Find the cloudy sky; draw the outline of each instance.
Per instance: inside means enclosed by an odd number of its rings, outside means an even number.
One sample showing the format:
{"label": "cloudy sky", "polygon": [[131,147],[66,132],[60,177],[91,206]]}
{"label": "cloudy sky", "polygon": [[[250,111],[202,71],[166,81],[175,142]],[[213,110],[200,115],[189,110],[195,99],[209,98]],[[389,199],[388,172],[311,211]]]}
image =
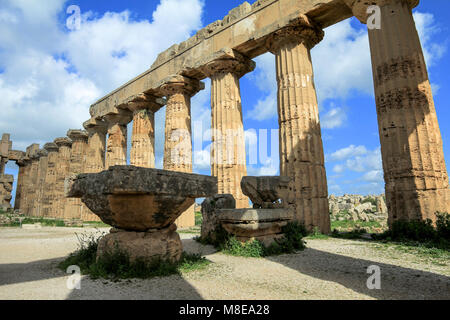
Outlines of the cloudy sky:
{"label": "cloudy sky", "polygon": [[[150,67],[159,53],[177,42],[183,41],[211,22],[223,18],[229,10],[240,4],[241,0],[135,0],[131,1],[105,0],[0,0],[0,132],[10,132],[16,149],[23,150],[32,143],[44,144],[66,134],[69,128],[81,128],[81,124],[89,118],[89,106],[96,100]],[[353,18],[326,29],[326,39],[312,50],[330,194],[354,193],[363,194],[380,194],[384,189],[367,32],[364,26]],[[275,67],[274,57],[270,53],[256,58],[257,69],[241,79],[244,122],[250,156],[247,160],[249,175],[274,175],[279,173]],[[413,12],[427,60],[448,166],[450,157],[450,130],[448,123],[450,116],[450,86],[448,74],[450,70],[449,36],[450,0],[422,0],[420,5]],[[205,79],[206,89],[193,98],[192,105],[195,172],[209,174],[210,81]],[[156,114],[157,167],[162,168],[165,109]],[[80,7],[82,20],[79,29],[68,28],[67,21],[74,13],[67,10],[72,4]],[[17,174],[17,167],[10,162],[6,173]],[[257,150],[255,158],[254,151],[259,145],[265,150]]]}

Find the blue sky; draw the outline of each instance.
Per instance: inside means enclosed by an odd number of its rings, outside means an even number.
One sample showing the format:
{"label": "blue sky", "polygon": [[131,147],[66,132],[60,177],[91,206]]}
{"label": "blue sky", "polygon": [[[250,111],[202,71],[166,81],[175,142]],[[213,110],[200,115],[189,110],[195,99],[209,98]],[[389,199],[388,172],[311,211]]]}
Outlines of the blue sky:
{"label": "blue sky", "polygon": [[[0,0],[0,89],[1,101],[0,132],[10,132],[16,149],[24,150],[32,142],[43,144],[64,135],[69,128],[80,128],[83,121],[89,118],[88,110],[91,103],[148,68],[159,53],[176,42],[181,42],[209,23],[222,18],[243,1],[233,0],[222,1],[212,0],[98,1],[78,0],[20,1]],[[325,40],[312,50],[316,87],[318,95],[329,188],[329,194],[355,193],[360,194],[378,194],[384,192],[384,186],[367,35],[364,25],[353,18],[326,29]],[[278,175],[278,147],[274,58],[270,53],[256,58],[257,69],[240,80],[245,129],[249,147],[258,146],[265,130],[274,137],[267,135],[270,160],[258,159],[257,163],[248,166],[248,175]],[[422,0],[420,5],[413,11],[426,56],[448,167],[450,156],[450,129],[447,124],[450,117],[450,100],[449,75],[450,67],[449,36],[450,2],[446,0]],[[210,125],[210,82],[206,79],[206,89],[192,100],[193,135],[204,136]],[[207,139],[201,143],[194,143],[194,171],[209,175],[208,143]],[[80,30],[71,31],[64,25],[68,16],[66,9],[71,5],[79,5],[83,18]],[[156,114],[157,131],[156,135],[157,167],[162,168],[164,109]],[[7,168],[7,173],[17,175],[17,167],[11,162]]]}

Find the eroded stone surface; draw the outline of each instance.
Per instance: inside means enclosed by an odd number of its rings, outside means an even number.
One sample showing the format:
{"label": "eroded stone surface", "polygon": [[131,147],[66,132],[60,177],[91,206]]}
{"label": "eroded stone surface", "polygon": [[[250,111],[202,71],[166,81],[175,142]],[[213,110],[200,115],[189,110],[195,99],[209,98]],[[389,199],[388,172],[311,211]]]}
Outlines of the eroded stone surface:
{"label": "eroded stone surface", "polygon": [[117,249],[127,253],[131,262],[138,260],[145,261],[150,263],[156,260],[161,260],[165,261],[176,262],[180,260],[183,250],[180,238],[176,230],[176,226],[172,224],[170,227],[163,229],[149,230],[146,232],[131,232],[118,229],[112,229],[110,233],[105,236],[98,242],[97,259],[107,254],[112,254]]}
{"label": "eroded stone surface", "polygon": [[67,181],[66,194],[69,197],[81,198],[86,205],[106,223],[118,228],[129,230],[144,231],[153,228],[165,228],[174,222],[182,212],[194,204],[195,198],[201,198],[217,193],[217,179],[213,177],[147,168],[142,168],[131,166],[116,166],[97,174],[82,174]]}
{"label": "eroded stone surface", "polygon": [[289,177],[274,176],[258,177],[251,177],[247,176],[242,178],[241,185],[244,194],[248,196],[252,202],[254,208],[266,209],[277,208],[287,208],[289,204],[293,202],[293,195],[292,190],[293,186],[292,179]]}
{"label": "eroded stone surface", "polygon": [[218,211],[221,209],[236,209],[236,202],[232,194],[217,194],[212,197],[206,198],[203,202],[201,206],[202,217],[201,236],[204,239],[210,239],[214,241],[215,239],[214,231],[219,227],[220,223],[217,217]]}

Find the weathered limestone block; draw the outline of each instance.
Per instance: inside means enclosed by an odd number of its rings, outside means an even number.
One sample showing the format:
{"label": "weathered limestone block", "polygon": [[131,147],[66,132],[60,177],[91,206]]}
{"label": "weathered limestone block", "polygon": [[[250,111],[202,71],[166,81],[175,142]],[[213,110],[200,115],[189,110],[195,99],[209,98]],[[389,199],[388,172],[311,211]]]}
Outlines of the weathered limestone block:
{"label": "weathered limestone block", "polygon": [[[50,216],[57,218],[63,219],[64,215],[66,200],[64,196],[64,182],[66,178],[69,174],[71,153],[72,141],[67,137],[61,137],[54,140],[54,143],[58,146],[58,151],[51,159],[53,169],[50,178],[49,176],[50,182],[54,184],[54,188],[52,190],[52,194],[49,205],[51,209],[50,210]],[[49,161],[50,163],[50,156]]]}
{"label": "weathered limestone block", "polygon": [[66,181],[66,195],[70,197],[81,198],[84,203],[107,224],[117,228],[133,231],[144,231],[157,228],[165,228],[174,222],[184,210],[192,206],[196,198],[202,198],[217,193],[217,181],[215,177],[153,169],[130,166],[116,166],[97,174],[83,174]]}
{"label": "weathered limestone block", "polygon": [[[164,170],[192,173],[192,150],[191,127],[191,108],[190,101],[191,97],[199,91],[204,89],[204,83],[197,80],[188,78],[181,76],[173,76],[163,81],[160,87],[159,93],[167,97],[165,132],[164,157]],[[191,205],[176,223],[179,228],[183,228],[190,227],[195,225],[195,218],[194,205]]]}
{"label": "weathered limestone block", "polygon": [[105,120],[108,125],[108,137],[106,149],[105,168],[107,169],[112,166],[121,165],[127,165],[127,127],[128,123],[132,121],[132,112],[125,110],[121,110],[116,114],[109,114],[105,116]]}
{"label": "weathered limestone block", "polygon": [[288,224],[293,218],[293,213],[286,209],[222,209],[218,211],[218,218],[225,230],[236,237],[240,241],[245,242],[253,240],[259,240],[267,246],[271,244],[276,239],[283,238],[282,228]]}
{"label": "weathered limestone block", "polygon": [[5,211],[11,208],[11,204],[10,203],[12,198],[12,194],[14,178],[12,175],[0,175],[0,209],[4,210]]}
{"label": "weathered limestone block", "polygon": [[[381,29],[368,29],[369,35],[381,148],[386,188],[386,197],[390,224],[398,220],[413,220],[436,219],[435,215],[437,211],[445,212],[450,211],[450,196],[448,175],[445,163],[441,136],[424,56],[412,14],[412,8],[418,4],[419,0],[373,0],[370,4],[379,5],[381,14]],[[368,6],[366,2],[345,0],[361,23],[366,23]]]}
{"label": "weathered limestone block", "polygon": [[[71,156],[70,158],[69,175],[75,175],[80,174],[84,172],[84,165],[86,160],[88,135],[87,131],[81,130],[69,130],[67,135],[72,141]],[[82,219],[84,207],[80,199],[74,199],[70,198],[66,200],[64,211],[64,219]]]}
{"label": "weathered limestone block", "polygon": [[322,233],[330,233],[330,223],[327,185],[317,99],[313,78],[313,70],[310,52],[311,48],[322,40],[324,35],[323,31],[305,16],[300,16],[297,25],[278,30],[271,35],[267,41],[268,48],[276,57],[278,92],[278,107],[280,134],[280,175],[293,177],[294,186],[292,190],[294,202],[289,205],[295,213],[295,219],[304,224],[308,231],[318,227]]}
{"label": "weathered limestone block", "polygon": [[21,208],[22,200],[22,196],[24,187],[24,183],[26,171],[26,160],[25,155],[24,157],[16,162],[19,168],[17,183],[16,194],[14,205],[14,209],[16,210],[20,210]]}
{"label": "weathered limestone block", "polygon": [[218,177],[218,183],[219,193],[226,194],[232,194],[236,200],[236,204],[237,208],[245,208],[249,207],[249,202],[247,197],[243,193],[240,186],[241,178],[247,175],[246,163],[245,140],[242,111],[239,79],[247,73],[255,70],[255,63],[234,51],[234,57],[230,57],[221,59],[214,60],[202,68],[203,72],[211,78],[211,96],[212,138],[211,159],[212,175]]}
{"label": "weathered limestone block", "polygon": [[201,232],[201,239],[209,239],[215,242],[215,233],[216,229],[221,225],[217,217],[218,210],[223,209],[236,209],[236,202],[232,194],[217,194],[212,197],[206,198],[203,202],[201,206],[202,219]]}
{"label": "weathered limestone block", "polygon": [[25,209],[25,214],[28,215],[33,216],[34,212],[33,211],[33,207],[35,203],[37,194],[38,181],[39,169],[39,160],[40,156],[38,150],[37,150],[35,154],[34,154],[30,157],[31,161],[30,176],[27,198],[27,206]]}
{"label": "weathered limestone block", "polygon": [[151,229],[144,232],[131,232],[118,229],[112,229],[111,233],[100,239],[98,244],[97,259],[107,254],[113,253],[117,249],[128,254],[131,262],[138,260],[145,261],[149,263],[159,260],[174,262],[179,261],[183,252],[182,245],[179,235],[176,231],[176,225],[173,224],[168,227],[163,229]]}
{"label": "weathered limestone block", "polygon": [[258,177],[251,177],[247,176],[242,178],[241,187],[245,195],[249,197],[253,204],[253,208],[267,209],[284,208],[288,208],[289,204],[294,202],[292,189],[293,187],[292,179],[289,177],[274,176]]}

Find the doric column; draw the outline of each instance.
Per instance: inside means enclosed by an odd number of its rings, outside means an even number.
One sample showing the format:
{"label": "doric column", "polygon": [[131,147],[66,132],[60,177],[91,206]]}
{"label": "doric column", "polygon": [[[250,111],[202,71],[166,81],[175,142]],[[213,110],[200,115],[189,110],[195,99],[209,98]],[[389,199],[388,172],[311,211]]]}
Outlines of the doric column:
{"label": "doric column", "polygon": [[212,138],[211,159],[212,175],[218,177],[218,192],[221,194],[232,194],[236,201],[236,208],[245,208],[249,207],[249,199],[243,194],[240,186],[242,178],[247,175],[246,162],[245,140],[242,111],[239,79],[247,73],[253,71],[256,64],[252,61],[235,52],[233,57],[213,61],[204,68],[204,72],[211,78],[211,98]]}
{"label": "doric column", "polygon": [[145,100],[144,98],[140,101],[132,102],[128,104],[128,108],[133,112],[133,124],[132,141],[130,157],[130,164],[135,166],[149,168],[155,168],[155,132],[154,113],[160,109],[164,104],[156,97],[145,95]]}
{"label": "doric column", "polygon": [[[435,222],[435,212],[450,212],[450,196],[448,178],[444,157],[442,141],[424,56],[412,14],[412,8],[418,4],[419,0],[375,0],[370,3],[380,7],[380,29],[372,28],[368,30],[371,53],[377,112],[386,189],[386,196],[390,224],[397,220],[417,220],[430,219]],[[367,19],[367,5],[356,1],[346,0],[359,20],[365,24]]]}
{"label": "doric column", "polygon": [[278,86],[278,109],[280,136],[280,175],[293,178],[293,187],[291,199],[296,199],[290,205],[295,211],[295,219],[303,223],[309,231],[316,227],[323,233],[329,233],[330,229],[327,184],[317,98],[313,78],[313,70],[310,53],[311,48],[323,39],[324,32],[303,16],[298,19],[297,25],[285,28],[274,33],[268,40],[268,48],[276,57],[277,78]]}
{"label": "doric column", "polygon": [[[191,128],[191,119],[190,98],[200,90],[204,89],[204,84],[197,80],[188,78],[181,76],[174,76],[163,85],[160,89],[160,93],[167,97],[165,131],[164,158],[164,169],[167,170],[192,173],[192,151]],[[177,219],[176,223],[179,228],[189,227],[195,225],[195,221],[194,204]]]}
{"label": "doric column", "polygon": [[85,166],[85,173],[97,173],[105,170],[105,155],[106,143],[107,125],[105,122],[93,119],[92,119],[84,123],[84,127],[88,133],[88,148],[86,161]]}
{"label": "doric column", "polygon": [[40,157],[39,152],[37,152],[30,157],[31,161],[30,175],[27,202],[27,207],[25,208],[27,216],[28,215],[33,216],[34,212],[33,211],[34,202],[36,201],[37,187],[38,183],[39,163],[39,159]]}
{"label": "doric column", "polygon": [[47,152],[47,168],[46,173],[43,184],[44,186],[42,197],[42,203],[41,216],[45,217],[58,218],[57,201],[57,195],[58,191],[57,182],[57,170],[56,166],[58,159],[58,145],[54,143],[48,143],[44,145],[44,148]]}
{"label": "doric column", "polygon": [[19,210],[21,209],[22,201],[23,201],[22,197],[23,191],[26,172],[26,168],[27,162],[26,158],[24,158],[17,161],[17,165],[19,166],[19,169],[17,181],[16,194],[14,204],[14,208],[15,210]]}
{"label": "doric column", "polygon": [[51,161],[53,165],[53,171],[52,171],[55,176],[52,181],[55,185],[51,204],[51,210],[53,215],[57,218],[63,219],[64,217],[65,208],[66,200],[64,194],[64,187],[65,179],[69,176],[69,172],[71,155],[72,140],[67,137],[61,137],[54,140],[54,142],[59,149],[53,158],[49,156],[49,169]]}
{"label": "doric column", "polygon": [[[69,172],[69,176],[84,173],[84,165],[86,158],[87,149],[88,133],[83,130],[68,130],[67,135],[72,141],[72,146],[70,160]],[[64,219],[82,219],[83,209],[84,205],[82,204],[81,199],[71,198],[66,198],[65,201],[64,215]]]}
{"label": "doric column", "polygon": [[108,139],[107,142],[105,164],[105,170],[112,166],[119,165],[127,165],[127,124],[131,121],[132,117],[132,113],[127,110],[120,110],[118,114],[110,114],[105,116],[105,120],[107,124]]}
{"label": "doric column", "polygon": [[43,193],[47,187],[45,183],[46,174],[48,166],[48,153],[44,145],[44,149],[38,151],[39,157],[38,173],[36,189],[36,194],[35,199],[32,210],[32,215],[38,217],[43,217]]}

